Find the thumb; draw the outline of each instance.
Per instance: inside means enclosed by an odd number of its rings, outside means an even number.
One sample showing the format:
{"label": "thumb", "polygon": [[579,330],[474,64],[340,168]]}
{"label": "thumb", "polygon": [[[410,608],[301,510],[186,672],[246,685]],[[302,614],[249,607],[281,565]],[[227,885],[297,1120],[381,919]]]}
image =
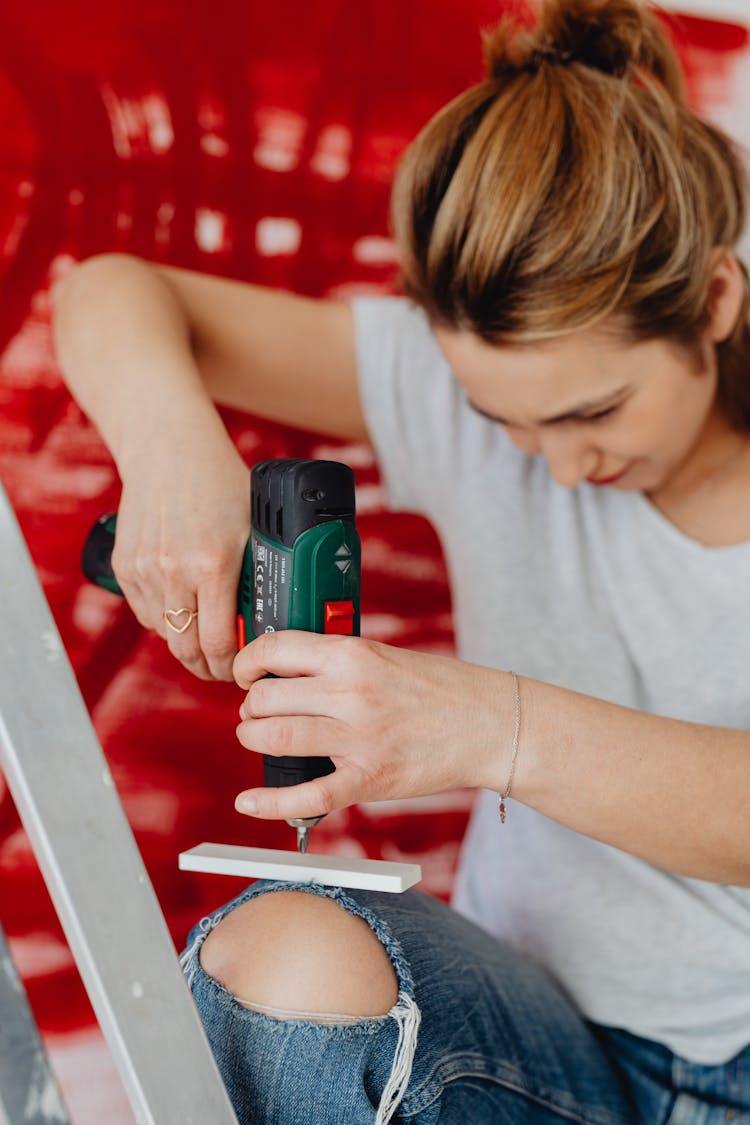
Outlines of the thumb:
{"label": "thumb", "polygon": [[357,791],[357,775],[345,766],[339,766],[334,772],[299,785],[276,788],[255,788],[240,792],[235,801],[235,807],[238,812],[264,819],[306,819],[325,815],[337,809],[346,807],[364,798]]}

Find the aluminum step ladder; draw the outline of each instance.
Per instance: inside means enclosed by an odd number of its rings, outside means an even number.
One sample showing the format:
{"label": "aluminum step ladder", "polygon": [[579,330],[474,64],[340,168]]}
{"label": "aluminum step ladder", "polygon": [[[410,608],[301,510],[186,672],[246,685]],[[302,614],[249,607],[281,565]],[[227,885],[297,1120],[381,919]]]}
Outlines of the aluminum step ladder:
{"label": "aluminum step ladder", "polygon": [[[139,1125],[237,1125],[237,1121],[180,967],[166,923],[121,804],[108,767],[7,496],[0,485],[0,763],[89,996]],[[26,998],[0,929],[0,1121],[5,1125],[67,1125],[71,1120],[54,1083]]]}

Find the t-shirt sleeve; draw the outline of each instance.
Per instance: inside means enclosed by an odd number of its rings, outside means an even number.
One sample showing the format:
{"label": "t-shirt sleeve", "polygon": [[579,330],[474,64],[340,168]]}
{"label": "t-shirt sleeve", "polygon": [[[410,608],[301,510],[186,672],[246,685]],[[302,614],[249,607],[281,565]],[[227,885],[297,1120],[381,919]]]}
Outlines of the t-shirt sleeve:
{"label": "t-shirt sleeve", "polygon": [[359,387],[367,426],[376,454],[389,504],[393,509],[415,511],[431,517],[445,489],[452,490],[457,472],[466,467],[464,455],[473,443],[470,431],[487,425],[470,407],[439,348],[424,313],[407,300],[396,298],[356,298],[352,303],[355,325]]}

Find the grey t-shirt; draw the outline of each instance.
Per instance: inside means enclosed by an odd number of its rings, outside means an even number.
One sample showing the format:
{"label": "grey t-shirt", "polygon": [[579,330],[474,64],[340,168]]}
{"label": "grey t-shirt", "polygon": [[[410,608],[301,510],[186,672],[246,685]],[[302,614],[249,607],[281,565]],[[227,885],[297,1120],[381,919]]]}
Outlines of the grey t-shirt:
{"label": "grey t-shirt", "polygon": [[[543,458],[520,454],[499,426],[473,412],[438,348],[423,314],[402,299],[362,298],[354,301],[361,398],[392,508],[426,514],[440,535],[450,575],[459,655],[464,659],[532,677],[656,714],[724,727],[750,729],[750,545],[708,549],[682,534],[641,495],[583,485],[568,491],[552,482]],[[479,794],[463,850],[455,897],[456,907],[548,969],[589,1019],[660,1041],[685,1058],[705,1064],[723,1063],[750,1042],[750,890],[682,877],[565,828],[525,806],[513,804],[505,827],[499,825],[496,793]]]}

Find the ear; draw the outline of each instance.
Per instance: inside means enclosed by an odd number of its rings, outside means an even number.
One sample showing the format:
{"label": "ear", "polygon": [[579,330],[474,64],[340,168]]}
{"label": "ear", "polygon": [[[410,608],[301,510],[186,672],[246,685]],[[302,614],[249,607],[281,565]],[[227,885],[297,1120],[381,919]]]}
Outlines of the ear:
{"label": "ear", "polygon": [[734,254],[722,247],[715,247],[712,252],[708,297],[709,323],[708,330],[711,341],[716,344],[720,343],[728,339],[734,331],[746,296],[746,281],[745,276]]}

